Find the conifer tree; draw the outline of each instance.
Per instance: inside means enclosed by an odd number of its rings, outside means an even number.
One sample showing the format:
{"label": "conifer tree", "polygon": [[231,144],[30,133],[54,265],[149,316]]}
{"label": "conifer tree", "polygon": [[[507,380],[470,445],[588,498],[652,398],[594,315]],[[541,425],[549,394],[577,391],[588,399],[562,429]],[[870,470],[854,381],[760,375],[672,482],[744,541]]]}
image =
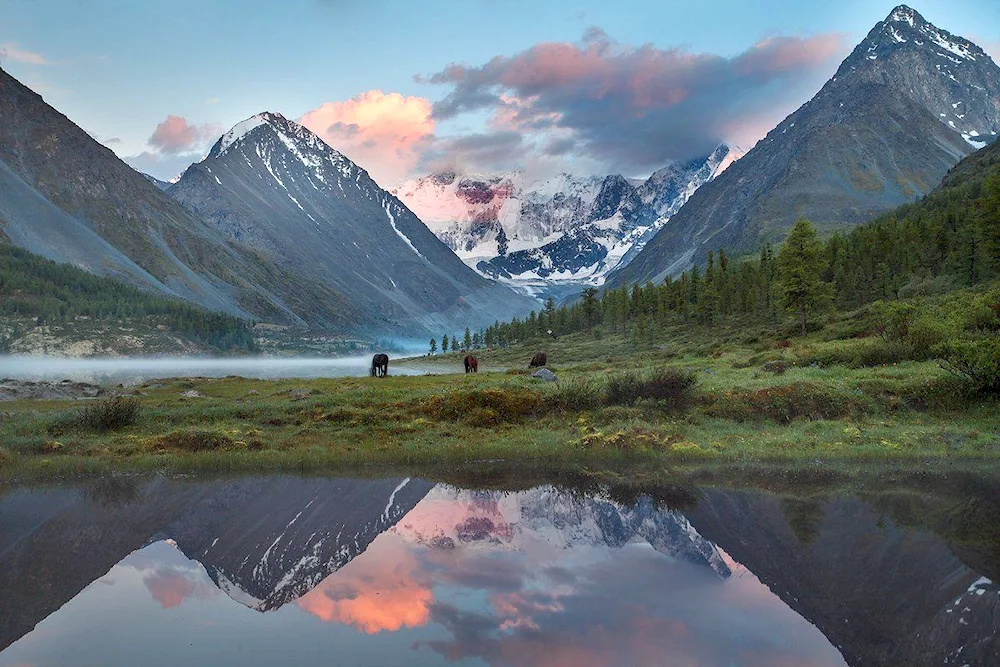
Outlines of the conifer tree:
{"label": "conifer tree", "polygon": [[779,252],[777,260],[784,306],[799,315],[802,336],[807,335],[807,323],[809,314],[823,309],[828,305],[830,296],[830,286],[822,280],[824,266],[823,247],[812,224],[804,218],[799,218]]}

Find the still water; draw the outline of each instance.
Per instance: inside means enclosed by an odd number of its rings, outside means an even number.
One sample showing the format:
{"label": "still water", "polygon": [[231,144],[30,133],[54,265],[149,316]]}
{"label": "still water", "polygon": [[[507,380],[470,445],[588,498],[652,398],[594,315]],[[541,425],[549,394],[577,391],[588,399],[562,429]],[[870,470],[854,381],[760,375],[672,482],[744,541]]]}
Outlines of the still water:
{"label": "still water", "polygon": [[[0,356],[0,378],[31,381],[60,381],[66,379],[82,382],[134,385],[151,380],[172,377],[224,377],[234,375],[250,378],[266,379],[279,378],[314,378],[368,375],[371,363],[371,355],[343,358],[228,357],[224,358],[169,357],[97,358],[63,358],[36,356]],[[424,374],[428,369],[411,369],[390,362],[390,374]],[[453,368],[449,372],[458,372]]]}
{"label": "still water", "polygon": [[977,542],[958,521],[969,521],[996,520],[996,493],[947,496],[950,533],[911,514],[922,502],[911,497],[832,495],[803,499],[771,492],[713,487],[646,495],[545,484],[514,492],[481,490],[405,477],[374,480],[278,477],[219,480],[115,478],[41,489],[9,488],[0,499],[0,666],[137,665],[539,665],[610,666],[655,665],[784,666],[999,664],[996,541]]}

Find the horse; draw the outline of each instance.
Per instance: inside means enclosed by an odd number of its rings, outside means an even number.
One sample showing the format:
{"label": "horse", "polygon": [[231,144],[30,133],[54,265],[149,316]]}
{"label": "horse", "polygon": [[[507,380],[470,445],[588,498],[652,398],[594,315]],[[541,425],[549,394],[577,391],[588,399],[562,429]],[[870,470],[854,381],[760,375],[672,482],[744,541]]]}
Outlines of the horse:
{"label": "horse", "polygon": [[468,355],[464,357],[463,361],[466,373],[478,373],[478,361],[476,357],[471,355]]}
{"label": "horse", "polygon": [[547,364],[547,354],[544,352],[537,352],[531,360],[529,364],[529,368],[541,367],[545,367]]}
{"label": "horse", "polygon": [[370,370],[370,375],[373,377],[383,377],[387,376],[389,359],[388,355],[379,353],[373,356],[372,362]]}

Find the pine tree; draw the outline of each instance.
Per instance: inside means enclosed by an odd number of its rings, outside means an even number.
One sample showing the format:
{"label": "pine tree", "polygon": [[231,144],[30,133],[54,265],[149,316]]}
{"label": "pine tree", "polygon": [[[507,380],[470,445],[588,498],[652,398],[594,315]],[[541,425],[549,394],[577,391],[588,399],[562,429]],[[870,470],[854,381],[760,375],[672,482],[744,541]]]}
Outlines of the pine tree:
{"label": "pine tree", "polygon": [[824,266],[823,247],[812,224],[804,218],[800,218],[795,224],[785,242],[780,249],[777,261],[784,306],[799,315],[802,336],[806,336],[808,316],[811,312],[821,310],[828,305],[830,298],[830,286],[822,280]]}
{"label": "pine tree", "polygon": [[586,329],[590,330],[593,326],[598,306],[597,295],[597,288],[589,287],[583,290],[581,294],[581,304],[585,320]]}
{"label": "pine tree", "polygon": [[429,354],[432,355],[436,353],[437,349],[437,343],[436,341],[433,337],[430,341],[429,346]]}
{"label": "pine tree", "polygon": [[441,346],[442,353],[446,354],[449,350],[449,337],[445,334],[442,339]]}
{"label": "pine tree", "polygon": [[465,330],[463,341],[465,350],[471,349],[472,345],[472,341],[471,332],[468,326]]}

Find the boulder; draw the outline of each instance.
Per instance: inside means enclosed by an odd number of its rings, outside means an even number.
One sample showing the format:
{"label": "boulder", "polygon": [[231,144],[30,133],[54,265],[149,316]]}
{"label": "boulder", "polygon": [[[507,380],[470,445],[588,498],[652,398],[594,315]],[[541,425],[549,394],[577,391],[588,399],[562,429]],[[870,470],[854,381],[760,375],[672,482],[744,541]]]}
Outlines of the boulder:
{"label": "boulder", "polygon": [[557,376],[553,372],[546,368],[542,368],[537,371],[531,374],[531,377],[545,382],[557,382]]}

